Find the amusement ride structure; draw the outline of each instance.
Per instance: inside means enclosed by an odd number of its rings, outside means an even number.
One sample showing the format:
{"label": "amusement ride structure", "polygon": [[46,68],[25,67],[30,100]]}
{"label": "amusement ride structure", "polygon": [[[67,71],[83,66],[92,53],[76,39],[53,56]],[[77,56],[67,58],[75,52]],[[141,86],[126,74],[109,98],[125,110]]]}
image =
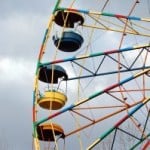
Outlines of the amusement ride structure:
{"label": "amusement ride structure", "polygon": [[127,0],[125,1],[115,0],[57,0],[49,20],[40,49],[35,74],[35,80],[33,94],[33,150],[92,150],[124,150],[141,149],[146,150],[150,149],[150,5],[148,1],[144,0]]}

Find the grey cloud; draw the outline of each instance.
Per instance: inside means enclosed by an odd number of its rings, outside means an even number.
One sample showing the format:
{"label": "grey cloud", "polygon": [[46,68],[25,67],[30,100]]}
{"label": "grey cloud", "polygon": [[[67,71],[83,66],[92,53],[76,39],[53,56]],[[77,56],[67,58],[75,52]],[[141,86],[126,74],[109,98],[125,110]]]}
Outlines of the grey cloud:
{"label": "grey cloud", "polygon": [[[2,55],[14,57],[15,56],[32,59],[36,56],[39,50],[41,42],[42,42],[42,36],[43,36],[46,25],[45,17],[39,16],[34,16],[26,15],[22,16],[18,14],[12,14],[11,17],[3,19],[0,19],[0,23],[1,33],[2,37],[1,35],[0,46],[1,44],[0,53],[1,57]],[[45,24],[41,24],[44,22],[45,22]]]}
{"label": "grey cloud", "polygon": [[1,92],[1,99],[0,116],[1,120],[0,131],[0,147],[4,146],[3,147],[2,149],[10,150],[19,150],[19,149],[23,150],[27,149],[31,149],[32,142],[32,138],[31,123],[32,122],[31,113],[32,108],[31,105],[32,101],[32,97],[29,95],[32,95],[32,84],[30,80],[30,84],[24,84],[20,83],[16,80],[12,82],[1,82],[0,90]]}
{"label": "grey cloud", "polygon": [[[12,16],[10,15],[14,13],[27,14],[44,14],[42,15],[49,13],[51,9],[51,5],[50,4],[54,2],[49,2],[48,0],[43,2],[42,0],[37,1],[35,0],[30,1],[18,0],[12,0],[14,1],[8,0],[2,0],[0,3],[0,13],[1,13],[0,17]],[[48,6],[50,7],[47,7]]]}

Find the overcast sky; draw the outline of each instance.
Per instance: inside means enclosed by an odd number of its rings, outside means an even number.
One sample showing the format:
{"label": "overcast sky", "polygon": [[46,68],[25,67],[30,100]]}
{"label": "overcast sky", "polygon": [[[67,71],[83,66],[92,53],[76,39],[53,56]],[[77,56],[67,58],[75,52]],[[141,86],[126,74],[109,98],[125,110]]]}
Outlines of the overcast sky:
{"label": "overcast sky", "polygon": [[0,27],[1,31],[0,44],[0,92],[1,97],[0,112],[0,150],[26,150],[32,149],[32,119],[31,115],[32,107],[32,102],[33,80],[36,62],[40,45],[42,40],[48,17],[51,11],[52,6],[50,1],[46,0],[45,1],[41,0],[38,1],[34,0],[30,1],[18,0],[1,0],[0,5]]}
{"label": "overcast sky", "polygon": [[[33,0],[29,1],[21,0],[1,0],[0,3],[0,41],[0,97],[1,95],[0,102],[0,150],[30,150],[32,147],[32,101],[33,81],[37,58],[39,51],[40,46],[44,35],[44,33],[49,16],[54,6],[55,0]],[[144,8],[144,6],[149,4],[149,0],[140,0],[143,1],[148,1],[143,4],[141,8]],[[144,14],[138,10],[138,14]],[[115,8],[112,8],[112,11],[115,12]],[[81,1],[83,2],[79,5],[82,6],[84,0]]]}

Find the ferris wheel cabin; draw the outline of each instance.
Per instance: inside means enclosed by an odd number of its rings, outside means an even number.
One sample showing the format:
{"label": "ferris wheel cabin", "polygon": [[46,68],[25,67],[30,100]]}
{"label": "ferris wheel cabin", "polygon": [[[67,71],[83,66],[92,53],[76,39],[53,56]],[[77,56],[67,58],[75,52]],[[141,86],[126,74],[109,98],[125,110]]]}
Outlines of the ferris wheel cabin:
{"label": "ferris wheel cabin", "polygon": [[[82,36],[76,31],[77,27],[83,24],[84,23],[84,19],[82,15],[80,13],[69,11],[57,11],[55,16],[55,20],[54,20],[56,24],[62,27],[64,27],[67,29],[60,34],[60,36],[56,35],[53,36],[54,45],[60,50],[66,52],[73,52],[77,50],[81,47],[84,40]],[[71,30],[70,29],[70,28],[75,28]]]}
{"label": "ferris wheel cabin", "polygon": [[55,123],[47,123],[37,126],[38,139],[42,141],[54,141],[55,139],[54,135],[57,136],[59,136],[59,138],[64,138],[65,134],[64,136],[64,132],[62,128],[60,127],[62,126],[60,126]]}

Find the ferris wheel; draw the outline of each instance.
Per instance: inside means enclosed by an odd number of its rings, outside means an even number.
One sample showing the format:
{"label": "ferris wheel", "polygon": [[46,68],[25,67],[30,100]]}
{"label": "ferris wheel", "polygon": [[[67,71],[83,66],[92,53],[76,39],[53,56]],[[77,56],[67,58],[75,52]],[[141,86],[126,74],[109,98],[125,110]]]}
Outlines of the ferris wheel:
{"label": "ferris wheel", "polygon": [[49,20],[40,49],[35,74],[35,78],[33,94],[33,150],[40,150],[100,150],[104,149],[111,150],[146,149],[150,148],[150,56],[150,9],[148,1],[130,0],[120,2],[119,0],[104,0],[106,1],[96,0],[91,1],[89,0],[57,0]]}

